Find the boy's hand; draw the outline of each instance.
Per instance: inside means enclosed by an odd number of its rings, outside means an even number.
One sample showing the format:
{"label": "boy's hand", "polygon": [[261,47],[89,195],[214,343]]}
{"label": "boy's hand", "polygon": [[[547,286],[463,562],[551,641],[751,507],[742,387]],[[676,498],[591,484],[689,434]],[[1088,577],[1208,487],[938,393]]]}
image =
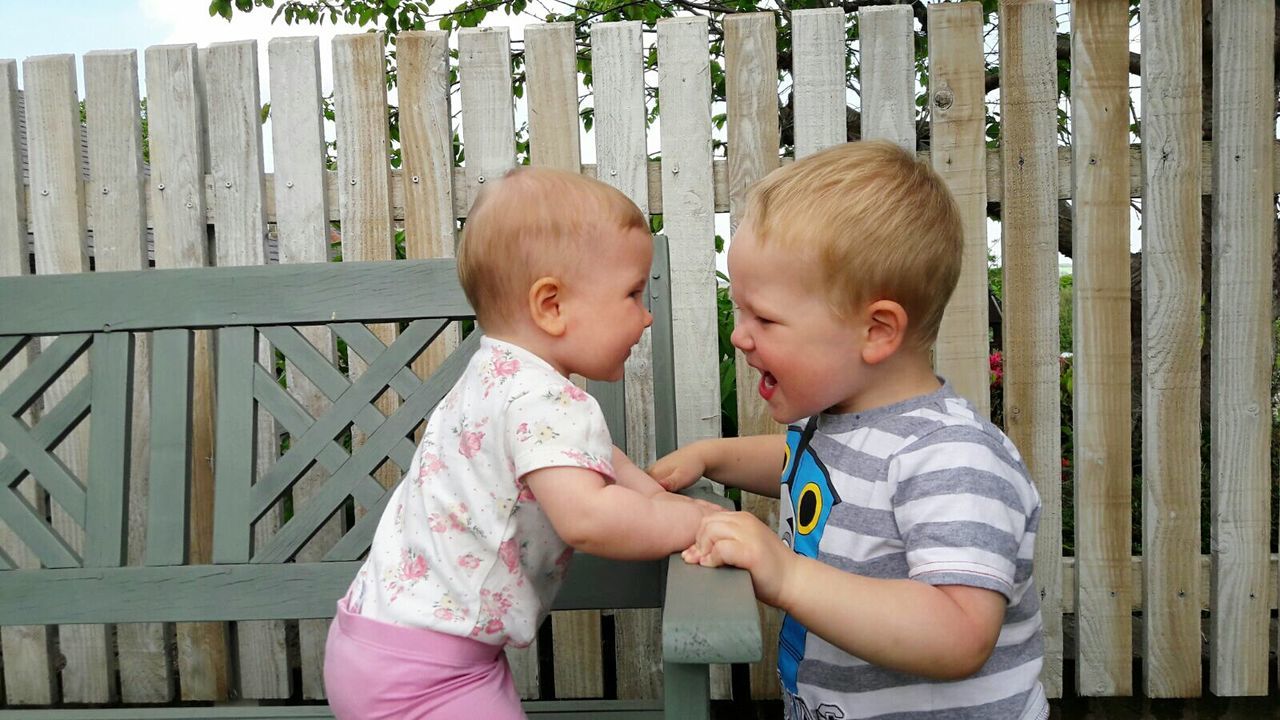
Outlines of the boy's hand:
{"label": "boy's hand", "polygon": [[691,485],[701,478],[706,470],[706,464],[699,451],[698,445],[695,443],[679,449],[661,458],[647,469],[647,473],[651,476],[665,489],[671,492],[675,492]]}
{"label": "boy's hand", "polygon": [[796,556],[773,531],[752,514],[745,512],[726,512],[712,515],[704,519],[694,544],[682,553],[683,559],[688,563],[711,567],[730,565],[748,570],[751,575],[756,596],[763,602],[775,606],[781,605],[783,588],[787,586],[787,577],[793,569]]}

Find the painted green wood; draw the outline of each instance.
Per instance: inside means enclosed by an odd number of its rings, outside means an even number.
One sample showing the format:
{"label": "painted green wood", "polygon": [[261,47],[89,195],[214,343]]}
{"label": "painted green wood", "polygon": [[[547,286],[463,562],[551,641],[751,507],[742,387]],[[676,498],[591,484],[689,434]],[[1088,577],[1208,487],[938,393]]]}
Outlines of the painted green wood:
{"label": "painted green wood", "polygon": [[587,391],[595,398],[605,417],[607,426],[614,444],[626,451],[625,393],[624,381],[605,382],[590,380],[587,383]]}
{"label": "painted green wood", "polygon": [[553,604],[555,610],[616,609],[658,608],[663,606],[663,580],[666,560],[644,561],[629,561],[607,560],[583,553],[575,553],[569,567],[567,577]]}
{"label": "painted green wood", "polygon": [[653,319],[651,334],[653,361],[655,413],[655,444],[657,457],[661,457],[676,450],[675,375],[670,293],[670,262],[667,239],[664,235],[656,235],[654,239],[654,258],[649,288],[650,308]]}
{"label": "painted green wood", "polygon": [[334,615],[336,601],[343,594],[362,563],[355,561],[343,563],[248,564],[18,570],[4,572],[5,601],[0,604],[0,625],[263,620],[299,618],[325,618]]}
{"label": "painted green wood", "polygon": [[[21,431],[24,435],[28,433],[41,454],[48,454],[43,450],[54,446],[71,431],[78,422],[89,412],[91,391],[88,381],[82,381],[55,407],[47,410],[38,423],[28,430],[23,424],[9,417],[0,418],[0,445],[11,446],[7,433]],[[66,502],[73,508],[83,505],[83,488],[63,468],[62,472],[42,477],[36,476],[39,481],[54,497]],[[0,487],[11,487],[28,471],[28,467],[19,455],[11,452],[0,463]],[[54,456],[51,462],[59,468],[64,467]],[[10,426],[4,421],[13,421]]]}
{"label": "painted green wood", "polygon": [[[70,334],[59,337],[42,350],[28,366],[25,371],[0,392],[0,414],[15,417],[25,411],[46,388],[87,349],[92,339],[91,334]],[[7,316],[11,309],[0,302],[0,307],[6,307],[0,317]]]}
{"label": "painted green wood", "polygon": [[[37,481],[77,524],[84,526],[86,495],[84,488],[57,456],[46,449],[54,444],[37,443],[21,422],[7,415],[0,417],[0,444],[4,445],[11,458],[22,465],[35,477]],[[79,384],[75,390],[83,389],[83,395],[88,396],[87,380]],[[72,422],[78,422],[87,413],[81,412]],[[89,405],[86,401],[83,406],[86,411]]]}
{"label": "painted green wood", "polygon": [[188,548],[187,518],[189,513],[191,450],[191,404],[194,333],[184,329],[154,331],[151,372],[150,463],[145,561],[147,565],[180,565],[186,561]]}
{"label": "painted green wood", "polygon": [[253,369],[256,363],[256,333],[253,327],[233,327],[217,330],[217,354],[215,442],[215,493],[213,562],[219,564],[248,562],[251,550],[250,490],[254,474],[256,452],[253,387]]}
{"label": "painted green wood", "polygon": [[86,482],[87,502],[84,528],[86,536],[84,562],[85,567],[114,567],[126,563],[127,522],[133,387],[133,337],[128,333],[105,333],[95,335],[90,354],[91,409],[89,475]]}
{"label": "painted green wood", "polygon": [[[298,374],[303,374],[329,401],[337,401],[351,386],[351,382],[307,340],[292,327],[277,327],[260,329],[275,348],[282,352],[293,365]],[[386,420],[376,405],[367,404],[358,410],[353,420],[354,427],[368,434]],[[410,439],[406,438],[396,444],[389,454],[392,460],[406,468],[416,448]],[[413,375],[406,367],[393,378],[393,383],[406,373]]]}
{"label": "painted green wood", "polygon": [[[332,617],[337,602],[362,564],[361,560],[341,562],[213,565],[15,570],[3,574],[5,602],[0,604],[0,625],[260,620]],[[575,558],[563,592],[553,604],[556,610],[654,607],[661,606],[661,562],[614,562],[583,554]],[[71,592],[76,587],[93,588],[89,592]]]}
{"label": "painted green wood", "polygon": [[[292,327],[275,327],[261,330],[275,348],[283,353],[298,373],[303,374],[330,401],[337,401],[351,386],[350,381],[308,341]],[[354,426],[367,434],[384,422],[385,417],[376,406],[367,404],[357,412],[353,420]],[[406,466],[416,448],[412,441],[407,438],[392,450],[391,458],[399,464]],[[393,389],[410,387],[402,379],[408,373],[415,389],[420,382],[408,368],[404,368],[392,379]],[[400,462],[401,458],[407,455],[405,464]],[[410,393],[397,390],[403,396]]]}
{"label": "painted green wood", "polygon": [[32,337],[28,335],[15,335],[13,336],[4,336],[0,337],[0,367],[6,363],[16,354],[25,347]]}
{"label": "painted green wood", "polygon": [[[420,321],[410,324],[397,340],[368,367],[334,403],[329,412],[317,420],[310,429],[301,436],[292,438],[289,452],[270,468],[252,489],[253,507],[261,509],[293,483],[332,438],[336,437],[350,424],[357,413],[371,404],[387,385],[391,377],[412,361],[425,346],[431,329]],[[367,443],[359,449],[364,451],[371,446]],[[380,457],[386,457],[389,444]],[[441,398],[447,390],[446,386],[440,393]]]}
{"label": "painted green wood", "polygon": [[[265,266],[170,269],[158,274],[146,271],[14,277],[0,278],[0,335],[49,334],[111,330],[149,330],[174,327],[211,328],[242,325],[303,324],[356,321],[390,321],[429,318],[468,318],[474,315],[459,286],[453,259],[271,265]],[[175,302],[176,298],[199,298],[201,302]]]}
{"label": "painted green wood", "polygon": [[[80,566],[80,559],[71,547],[41,519],[44,514],[36,511],[24,497],[14,491],[8,484],[0,485],[0,517],[9,527],[38,558],[43,565],[50,568],[73,568]],[[0,582],[5,582],[7,574],[0,578]],[[0,603],[0,609],[5,604]]]}
{"label": "painted green wood", "polygon": [[[368,363],[387,348],[379,338],[364,324],[341,323],[330,326],[334,333],[346,343],[349,349],[354,351]],[[410,368],[406,367],[391,378],[390,387],[402,397],[414,393],[422,381]],[[427,345],[433,342],[450,322],[442,319],[441,321],[425,321],[432,330]]]}
{"label": "painted green wood", "polygon": [[[292,437],[302,435],[314,422],[314,418],[259,365],[255,370],[255,394],[261,407],[266,409]],[[337,470],[349,460],[349,453],[334,440],[326,444],[314,460],[331,473]],[[379,483],[370,478],[349,489],[355,500],[367,508],[379,502],[386,491]],[[413,445],[403,438],[391,451],[391,459],[402,467],[408,467],[412,459]],[[266,507],[257,508],[263,511],[279,498],[268,498]],[[300,507],[295,500],[294,510],[295,514],[299,512]],[[307,499],[307,507],[311,508],[314,500]],[[335,506],[329,510],[333,512],[339,508]]]}
{"label": "painted green wood", "polygon": [[[453,384],[452,376],[463,368],[473,349],[463,354],[461,346],[437,373],[415,393],[406,398],[400,408],[366,439],[365,444],[355,449],[347,463],[333,473],[319,492],[312,496],[304,508],[295,508],[295,515],[254,558],[254,562],[283,562],[291,558],[333,513],[325,508],[335,507],[350,490],[363,483],[373,483],[372,472],[383,461],[391,447],[410,433],[427,416]],[[337,406],[349,403],[347,395],[366,403],[385,386],[385,380],[378,384],[378,377],[387,378],[389,368],[398,368],[418,353],[413,350],[406,359],[403,348],[419,348],[426,325],[413,322],[388,350],[375,361],[354,385],[352,391],[335,404],[334,410],[317,424],[349,414]],[[314,430],[303,435],[301,443],[318,444]],[[286,455],[268,475],[275,471],[288,460]]]}
{"label": "painted green wood", "polygon": [[[763,654],[760,620],[749,573],[735,567],[706,568],[685,563],[676,553],[669,558],[663,621],[663,657],[669,663],[747,663],[759,661]],[[686,492],[692,496],[732,508],[731,501],[712,492],[705,480]]]}
{"label": "painted green wood", "polygon": [[669,720],[710,720],[710,679],[709,666],[704,664],[693,664],[675,663],[667,659],[663,666],[664,698],[664,719]]}
{"label": "painted green wood", "polygon": [[[431,410],[440,401],[461,375],[478,347],[483,334],[476,330],[463,340],[427,381],[421,391],[430,393],[435,398],[431,403]],[[325,556],[326,561],[354,559],[363,555],[369,547],[386,498],[373,507],[367,507],[368,511]],[[431,412],[426,412],[422,416],[427,418]]]}

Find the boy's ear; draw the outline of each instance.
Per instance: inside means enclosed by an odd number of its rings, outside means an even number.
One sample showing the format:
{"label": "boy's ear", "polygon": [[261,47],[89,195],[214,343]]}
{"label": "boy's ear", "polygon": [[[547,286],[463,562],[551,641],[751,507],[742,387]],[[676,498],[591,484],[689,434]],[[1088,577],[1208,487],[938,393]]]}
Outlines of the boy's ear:
{"label": "boy's ear", "polygon": [[530,316],[536,326],[553,337],[559,337],[565,332],[566,320],[562,303],[564,288],[559,278],[547,276],[537,279],[530,288],[528,295],[528,305]]}
{"label": "boy's ear", "polygon": [[878,300],[869,304],[865,309],[865,340],[862,350],[863,361],[869,365],[874,365],[882,362],[894,355],[904,344],[909,320],[906,311],[899,303],[889,300]]}

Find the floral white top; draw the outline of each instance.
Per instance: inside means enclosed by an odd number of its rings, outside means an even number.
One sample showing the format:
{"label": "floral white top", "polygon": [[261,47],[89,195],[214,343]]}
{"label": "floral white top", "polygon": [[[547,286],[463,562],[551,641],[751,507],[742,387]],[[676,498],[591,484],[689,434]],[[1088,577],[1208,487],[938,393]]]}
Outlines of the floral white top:
{"label": "floral white top", "polygon": [[594,469],[613,482],[612,444],[603,414],[595,400],[537,356],[515,345],[485,337],[466,370],[432,415],[407,473],[393,493],[380,520],[367,559],[347,593],[348,610],[376,620],[476,639],[488,644],[527,646],[534,638],[565,575],[573,550],[562,541],[521,477],[534,470],[557,465]]}

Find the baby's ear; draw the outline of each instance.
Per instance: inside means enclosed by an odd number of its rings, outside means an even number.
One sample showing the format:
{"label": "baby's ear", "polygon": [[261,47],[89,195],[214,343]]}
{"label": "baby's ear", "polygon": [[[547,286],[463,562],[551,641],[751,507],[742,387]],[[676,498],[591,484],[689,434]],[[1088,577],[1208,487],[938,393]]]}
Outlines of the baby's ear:
{"label": "baby's ear", "polygon": [[531,319],[543,331],[554,337],[559,337],[565,332],[566,322],[562,305],[564,285],[557,277],[541,277],[533,283],[528,294],[528,307]]}
{"label": "baby's ear", "polygon": [[905,342],[909,319],[905,309],[899,303],[889,300],[877,300],[866,307],[864,317],[866,322],[864,343],[862,351],[863,361],[870,365],[874,365],[886,360],[895,354]]}

